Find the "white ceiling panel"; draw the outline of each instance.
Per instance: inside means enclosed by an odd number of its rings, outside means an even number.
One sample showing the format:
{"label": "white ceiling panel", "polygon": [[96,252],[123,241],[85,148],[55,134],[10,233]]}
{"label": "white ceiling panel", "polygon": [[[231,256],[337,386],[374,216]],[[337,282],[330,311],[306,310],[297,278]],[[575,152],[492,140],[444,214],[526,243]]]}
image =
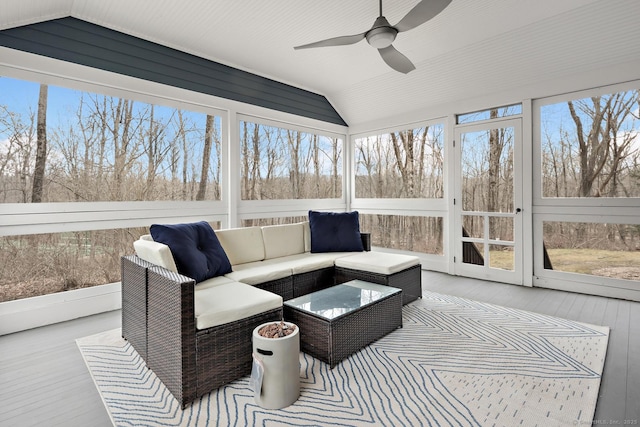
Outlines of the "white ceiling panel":
{"label": "white ceiling panel", "polygon": [[29,24],[62,17],[69,16],[71,12],[71,8],[74,0],[19,0],[17,1],[11,0],[9,1],[0,1],[0,30]]}
{"label": "white ceiling panel", "polygon": [[[108,0],[3,0],[0,4],[0,29],[69,15],[325,95],[349,124],[365,123],[392,115],[421,110],[445,103],[513,88],[640,58],[639,0],[455,0],[441,13],[423,25],[399,35],[393,45],[416,65],[417,69],[406,75],[391,70],[380,58],[377,51],[364,41],[348,46],[295,50],[294,46],[337,36],[361,33],[370,28],[378,13],[378,0],[275,0],[267,1],[245,0]],[[391,24],[396,24],[419,0],[386,0],[382,10]]]}

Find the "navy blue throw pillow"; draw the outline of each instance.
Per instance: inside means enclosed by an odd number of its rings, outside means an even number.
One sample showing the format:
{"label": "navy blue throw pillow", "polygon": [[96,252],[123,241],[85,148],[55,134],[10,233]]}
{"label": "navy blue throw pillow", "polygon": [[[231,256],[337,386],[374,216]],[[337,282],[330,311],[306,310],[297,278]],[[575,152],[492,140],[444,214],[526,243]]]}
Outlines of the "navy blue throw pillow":
{"label": "navy blue throw pillow", "polygon": [[210,278],[226,274],[232,271],[231,264],[214,231],[206,221],[196,222],[197,223],[174,224],[165,225],[153,224],[150,228],[150,233],[154,241],[166,244],[171,250],[179,273],[193,279],[198,283]]}
{"label": "navy blue throw pillow", "polygon": [[332,252],[352,252],[364,250],[360,234],[359,225],[359,215],[357,211],[343,213],[309,211],[309,219],[311,235],[311,253]]}

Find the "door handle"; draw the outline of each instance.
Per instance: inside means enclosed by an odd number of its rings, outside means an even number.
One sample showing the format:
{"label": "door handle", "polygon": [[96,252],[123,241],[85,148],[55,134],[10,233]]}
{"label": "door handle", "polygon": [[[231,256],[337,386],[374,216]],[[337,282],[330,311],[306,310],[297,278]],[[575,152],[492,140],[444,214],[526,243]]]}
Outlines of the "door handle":
{"label": "door handle", "polygon": [[521,212],[523,210],[520,208],[516,208],[515,214],[516,213],[517,214]]}

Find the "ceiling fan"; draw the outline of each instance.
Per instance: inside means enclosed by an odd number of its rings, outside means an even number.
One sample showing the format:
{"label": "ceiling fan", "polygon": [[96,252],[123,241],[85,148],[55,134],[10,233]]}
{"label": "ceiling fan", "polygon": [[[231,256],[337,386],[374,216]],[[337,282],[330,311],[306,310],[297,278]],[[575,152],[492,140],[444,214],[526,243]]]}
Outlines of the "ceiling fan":
{"label": "ceiling fan", "polygon": [[377,49],[385,63],[395,70],[405,74],[415,69],[413,63],[404,55],[395,49],[392,44],[398,33],[407,31],[423,24],[438,14],[448,6],[452,0],[422,0],[398,22],[395,26],[391,26],[387,19],[382,15],[382,0],[379,0],[380,15],[369,30],[359,34],[336,37],[304,45],[294,47],[294,49],[302,49],[320,47],[349,45],[354,44],[364,39],[372,46]]}

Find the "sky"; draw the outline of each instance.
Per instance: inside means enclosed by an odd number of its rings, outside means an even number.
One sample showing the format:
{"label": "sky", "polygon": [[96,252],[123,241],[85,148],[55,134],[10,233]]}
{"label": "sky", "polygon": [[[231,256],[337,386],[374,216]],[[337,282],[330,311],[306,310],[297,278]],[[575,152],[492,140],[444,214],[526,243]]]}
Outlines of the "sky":
{"label": "sky", "polygon": [[[24,117],[28,116],[29,111],[36,112],[40,83],[0,76],[0,105],[8,106],[10,110],[19,113]],[[49,86],[48,107],[48,114],[47,119],[49,128],[57,128],[75,114],[78,106],[78,99],[83,92],[56,86]],[[547,143],[547,133],[555,143],[560,139],[558,132],[561,125],[566,130],[575,129],[575,125],[569,114],[566,102],[542,106],[541,111],[543,146]],[[620,135],[635,135],[633,146],[635,150],[640,150],[640,120],[628,121],[620,130]],[[175,108],[156,106],[154,112],[156,119],[168,120],[169,116],[175,112]],[[185,112],[199,128],[204,129],[205,114]],[[7,141],[8,135],[3,135],[0,128],[0,147]],[[140,102],[136,102],[137,107],[144,108],[147,104]],[[635,115],[639,115],[639,109],[636,103]]]}
{"label": "sky", "polygon": [[[99,100],[103,96],[57,86],[49,85],[48,90],[47,125],[48,130],[60,130],[66,133],[68,129],[73,128],[77,129],[77,113],[81,96],[97,96]],[[0,77],[0,104],[8,107],[10,111],[20,114],[25,122],[29,119],[29,112],[36,113],[40,87],[39,83],[5,77]],[[191,112],[183,110],[184,119],[195,124],[197,131],[190,134],[189,143],[195,153],[202,153],[205,126],[206,114],[199,112]],[[177,125],[176,108],[154,105],[154,119],[168,124],[170,118],[174,117],[175,121],[166,130],[166,141],[175,141],[175,129]],[[319,135],[323,153],[322,160],[331,155],[330,138]],[[9,135],[3,132],[0,126],[0,149],[7,147]],[[135,102],[134,107],[147,114],[145,110],[150,105],[143,102]],[[323,174],[331,174],[332,166],[323,160]],[[49,156],[55,156],[55,140],[49,147]],[[310,138],[309,133],[304,133],[303,144],[309,144]],[[270,126],[260,125],[260,132],[264,132],[266,128],[277,129]],[[221,118],[217,117],[217,127],[220,135],[221,125]],[[88,113],[88,108],[84,108],[83,113]],[[343,168],[339,164],[340,174]],[[55,138],[48,137],[51,142]]]}

